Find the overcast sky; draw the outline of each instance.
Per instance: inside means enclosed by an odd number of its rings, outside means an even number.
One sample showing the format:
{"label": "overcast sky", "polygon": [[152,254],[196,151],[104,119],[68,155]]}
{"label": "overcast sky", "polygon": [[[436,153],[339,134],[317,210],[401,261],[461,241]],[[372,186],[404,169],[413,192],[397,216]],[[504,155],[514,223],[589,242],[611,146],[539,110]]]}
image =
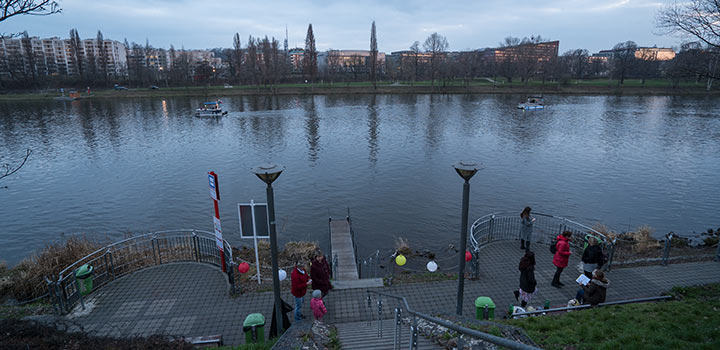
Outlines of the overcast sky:
{"label": "overcast sky", "polygon": [[679,43],[677,38],[655,35],[654,17],[659,8],[671,0],[459,0],[367,0],[363,1],[297,0],[230,1],[152,0],[60,0],[63,13],[47,17],[30,16],[15,17],[0,23],[0,32],[9,33],[27,30],[31,36],[67,38],[70,28],[77,28],[82,38],[95,37],[97,30],[102,30],[106,38],[144,43],[146,38],[156,47],[198,48],[231,47],[234,33],[239,33],[245,46],[248,35],[276,37],[282,45],[287,25],[290,46],[303,47],[308,23],[312,23],[318,49],[368,49],[371,21],[376,20],[379,51],[389,52],[406,49],[416,40],[421,42],[434,31],[447,37],[450,51],[494,47],[507,36],[521,37],[535,35],[560,41],[560,52],[581,47],[594,52],[631,39],[641,46],[673,46]]}

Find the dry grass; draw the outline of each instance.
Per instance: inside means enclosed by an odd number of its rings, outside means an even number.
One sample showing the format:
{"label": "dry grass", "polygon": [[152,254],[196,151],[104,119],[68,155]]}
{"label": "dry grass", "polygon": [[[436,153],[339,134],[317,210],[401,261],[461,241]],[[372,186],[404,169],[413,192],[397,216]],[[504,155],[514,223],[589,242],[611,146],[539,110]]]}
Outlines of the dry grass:
{"label": "dry grass", "polygon": [[402,237],[398,237],[395,241],[395,250],[400,254],[404,255],[408,257],[412,255],[412,249],[410,248],[408,240]]}
{"label": "dry grass", "polygon": [[654,231],[651,227],[646,225],[638,228],[633,232],[628,233],[627,236],[631,238],[634,242],[632,247],[632,251],[639,254],[658,251],[662,247],[659,241],[652,237]]}
{"label": "dry grass", "polygon": [[11,297],[19,301],[24,301],[39,297],[46,293],[44,277],[56,278],[60,271],[74,262],[100,248],[102,245],[83,236],[72,236],[63,242],[48,244],[38,252],[22,261],[16,266],[1,273],[5,283],[0,284],[0,299]]}
{"label": "dry grass", "polygon": [[619,235],[614,231],[613,231],[605,225],[600,223],[596,223],[592,228],[596,231],[606,236],[610,240],[614,239]]}

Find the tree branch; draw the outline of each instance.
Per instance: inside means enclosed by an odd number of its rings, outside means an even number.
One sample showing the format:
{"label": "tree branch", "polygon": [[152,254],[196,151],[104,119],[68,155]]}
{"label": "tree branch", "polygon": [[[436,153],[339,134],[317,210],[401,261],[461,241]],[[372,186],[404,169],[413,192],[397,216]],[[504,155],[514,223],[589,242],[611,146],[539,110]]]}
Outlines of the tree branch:
{"label": "tree branch", "polygon": [[32,152],[31,148],[26,150],[26,154],[24,157],[22,161],[18,166],[13,168],[10,164],[7,164],[3,165],[4,170],[4,174],[0,175],[0,179],[11,175],[15,173],[23,167],[27,161]]}
{"label": "tree branch", "polygon": [[0,7],[2,11],[0,15],[0,22],[17,15],[29,15],[44,16],[59,13],[62,11],[57,1],[53,0],[0,0]]}

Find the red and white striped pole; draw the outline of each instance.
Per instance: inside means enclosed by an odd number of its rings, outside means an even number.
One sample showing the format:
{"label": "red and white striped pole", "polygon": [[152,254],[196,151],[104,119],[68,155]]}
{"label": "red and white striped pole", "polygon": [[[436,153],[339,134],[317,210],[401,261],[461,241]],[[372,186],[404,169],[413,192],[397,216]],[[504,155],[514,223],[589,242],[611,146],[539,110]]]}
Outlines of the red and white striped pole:
{"label": "red and white striped pole", "polygon": [[213,200],[214,206],[214,218],[213,216],[215,239],[216,237],[216,244],[219,250],[222,264],[222,271],[226,273],[226,266],[221,224],[220,220],[219,211],[219,203],[220,199],[219,190],[218,175],[213,171],[208,172],[208,178],[210,191],[210,195]]}

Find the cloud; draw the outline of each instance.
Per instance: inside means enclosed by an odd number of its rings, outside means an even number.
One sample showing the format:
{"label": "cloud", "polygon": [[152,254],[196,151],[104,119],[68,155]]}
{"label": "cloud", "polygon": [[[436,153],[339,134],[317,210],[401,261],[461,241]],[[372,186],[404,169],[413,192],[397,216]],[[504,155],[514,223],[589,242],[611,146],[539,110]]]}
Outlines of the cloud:
{"label": "cloud", "polygon": [[561,41],[561,49],[583,47],[592,51],[610,47],[618,42],[630,40],[645,44],[669,45],[673,39],[653,36],[653,15],[662,2],[647,0],[550,0],[546,1],[526,0],[508,1],[504,0],[468,1],[393,0],[345,1],[313,0],[235,1],[222,0],[207,2],[184,0],[126,0],[122,2],[76,0],[62,2],[63,14],[41,17],[27,16],[15,17],[3,23],[5,33],[27,30],[31,35],[65,37],[71,28],[77,28],[83,37],[94,37],[97,30],[102,30],[106,38],[143,42],[147,38],[153,46],[167,47],[171,44],[193,48],[231,47],[234,33],[239,33],[244,42],[250,34],[256,37],[274,37],[282,42],[288,27],[290,46],[303,46],[308,23],[312,23],[319,48],[368,49],[371,22],[375,20],[377,24],[379,49],[387,52],[406,49],[416,40],[422,42],[432,31],[447,36],[451,50],[494,46],[506,36],[527,36],[538,34]]}

